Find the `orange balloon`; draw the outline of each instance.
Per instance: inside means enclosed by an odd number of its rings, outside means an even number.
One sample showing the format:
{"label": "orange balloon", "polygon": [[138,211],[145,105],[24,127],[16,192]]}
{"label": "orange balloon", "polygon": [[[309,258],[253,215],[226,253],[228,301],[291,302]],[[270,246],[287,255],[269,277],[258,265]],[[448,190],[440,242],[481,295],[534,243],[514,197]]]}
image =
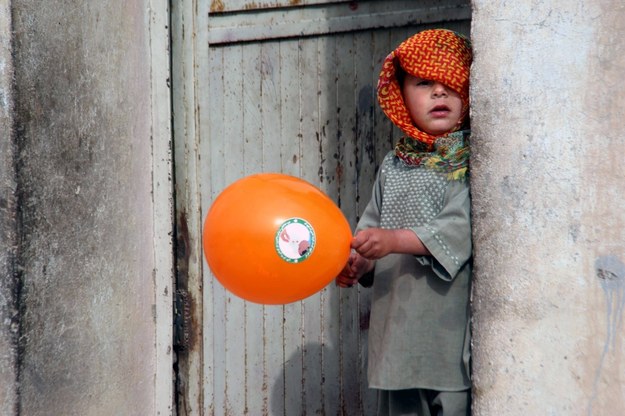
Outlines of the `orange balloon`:
{"label": "orange balloon", "polygon": [[204,253],[211,271],[227,290],[246,300],[263,304],[284,304],[303,299],[321,290],[337,276],[347,262],[350,253],[351,229],[345,217],[333,201],[317,188],[304,180],[283,174],[268,173],[248,176],[231,184],[216,198],[206,217],[203,232],[203,245]]}

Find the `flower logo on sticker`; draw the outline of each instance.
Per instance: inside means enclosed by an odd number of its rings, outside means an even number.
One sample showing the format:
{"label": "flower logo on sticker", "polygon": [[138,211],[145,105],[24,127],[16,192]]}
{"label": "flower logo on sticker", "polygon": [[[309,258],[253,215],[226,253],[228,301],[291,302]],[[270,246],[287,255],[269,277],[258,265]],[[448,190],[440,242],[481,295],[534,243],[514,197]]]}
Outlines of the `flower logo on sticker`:
{"label": "flower logo on sticker", "polygon": [[276,233],[275,240],[275,246],[276,250],[282,259],[290,263],[298,263],[308,258],[313,252],[315,245],[315,235],[314,230],[310,224],[306,220],[299,218],[290,218],[281,225]]}

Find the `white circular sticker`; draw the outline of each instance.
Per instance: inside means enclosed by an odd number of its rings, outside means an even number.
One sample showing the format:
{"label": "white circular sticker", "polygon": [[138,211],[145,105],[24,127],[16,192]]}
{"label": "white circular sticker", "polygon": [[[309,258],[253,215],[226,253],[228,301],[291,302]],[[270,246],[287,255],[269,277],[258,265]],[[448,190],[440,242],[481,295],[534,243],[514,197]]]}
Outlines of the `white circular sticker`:
{"label": "white circular sticker", "polygon": [[276,250],[282,259],[291,263],[298,263],[308,258],[313,252],[315,244],[315,235],[314,230],[310,224],[306,220],[299,218],[291,218],[284,222],[277,231],[275,238],[275,246]]}

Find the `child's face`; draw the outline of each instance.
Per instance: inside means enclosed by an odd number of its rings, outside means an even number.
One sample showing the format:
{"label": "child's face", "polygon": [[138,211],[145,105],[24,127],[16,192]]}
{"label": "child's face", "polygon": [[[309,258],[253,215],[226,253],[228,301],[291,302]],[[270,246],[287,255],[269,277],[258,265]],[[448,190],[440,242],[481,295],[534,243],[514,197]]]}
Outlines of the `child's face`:
{"label": "child's face", "polygon": [[402,90],[406,106],[415,125],[421,130],[432,135],[442,135],[452,130],[459,122],[462,115],[462,99],[458,93],[440,82],[422,79],[406,73],[402,88]]}

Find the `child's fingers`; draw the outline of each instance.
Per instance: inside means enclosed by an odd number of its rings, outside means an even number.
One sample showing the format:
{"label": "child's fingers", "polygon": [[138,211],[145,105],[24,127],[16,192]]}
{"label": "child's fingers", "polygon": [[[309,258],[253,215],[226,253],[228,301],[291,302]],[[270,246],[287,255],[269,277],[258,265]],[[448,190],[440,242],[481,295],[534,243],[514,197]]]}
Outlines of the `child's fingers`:
{"label": "child's fingers", "polygon": [[377,244],[375,239],[372,233],[362,233],[362,235],[357,236],[358,238],[352,246],[353,249],[361,256],[368,259],[372,257],[375,253]]}
{"label": "child's fingers", "polygon": [[350,287],[354,285],[357,281],[358,279],[352,276],[344,274],[340,274],[335,280],[337,285],[344,288]]}
{"label": "child's fingers", "polygon": [[351,246],[353,249],[357,251],[368,241],[369,237],[369,233],[365,232],[367,230],[362,230],[364,231],[359,231],[352,239]]}
{"label": "child's fingers", "polygon": [[352,268],[353,260],[350,254],[350,257],[347,263],[340,272],[338,276],[337,275],[337,279],[342,277],[353,278],[354,274]]}

